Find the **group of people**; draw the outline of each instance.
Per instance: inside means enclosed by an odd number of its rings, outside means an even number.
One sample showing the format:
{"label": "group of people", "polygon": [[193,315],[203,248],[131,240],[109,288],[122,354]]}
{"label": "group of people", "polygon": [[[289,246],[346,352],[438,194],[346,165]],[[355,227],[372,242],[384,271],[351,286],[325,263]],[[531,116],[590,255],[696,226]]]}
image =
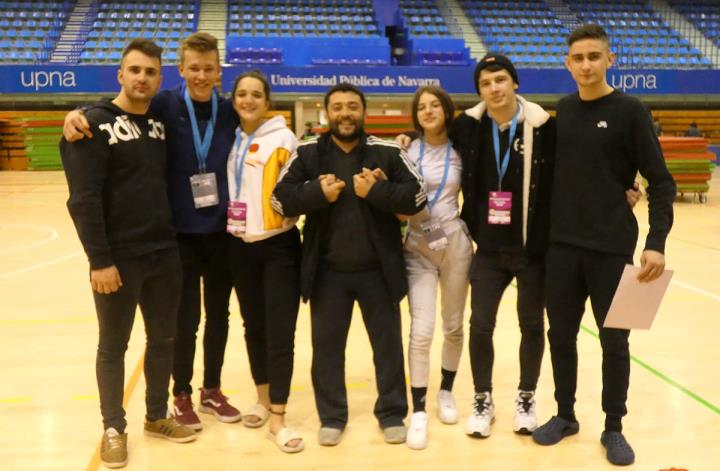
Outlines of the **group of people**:
{"label": "group of people", "polygon": [[[386,442],[424,449],[428,440],[427,396],[438,287],[440,292],[443,340],[437,410],[441,423],[458,423],[459,415],[452,391],[463,348],[463,320],[468,290],[471,294],[469,348],[475,398],[466,426],[468,436],[488,438],[494,418],[492,381],[494,328],[500,300],[511,279],[517,280],[521,344],[514,430],[549,446],[580,430],[574,411],[577,364],[576,339],[586,300],[590,296],[603,350],[603,410],[607,417],[601,441],[612,464],[632,464],[635,455],[621,431],[629,382],[629,331],[602,326],[625,263],[631,263],[639,229],[631,209],[639,196],[632,188],[638,170],[648,181],[650,230],[641,259],[640,281],[652,281],[664,271],[664,243],[672,223],[673,181],[666,168],[650,118],[640,102],[609,86],[604,73],[614,60],[604,30],[590,24],[571,32],[566,64],[579,90],[558,103],[557,118],[516,94],[520,79],[510,59],[490,53],[479,61],[473,78],[482,102],[457,116],[450,96],[439,87],[420,87],[411,102],[416,139],[401,135],[394,144],[366,134],[363,127],[367,106],[363,92],[351,84],[337,84],[323,98],[330,131],[300,144],[281,117],[266,119],[271,93],[267,79],[255,70],[239,75],[228,100],[214,90],[221,74],[216,38],[196,32],[182,42],[180,88],[160,92],[161,49],[148,39],[134,39],[125,50],[117,77],[122,89],[117,97],[69,113],[60,149],[70,190],[68,208],[90,263],[90,277],[100,329],[97,356],[97,374],[104,430],[100,457],[108,468],[127,464],[126,420],[122,405],[123,361],[137,305],[146,323],[146,433],[178,442],[193,441],[203,426],[193,407],[191,382],[202,298],[205,312],[204,371],[198,411],[257,429],[269,421],[269,436],[284,453],[301,452],[306,441],[284,421],[293,369],[294,337],[300,299],[310,302],[313,357],[311,375],[320,423],[318,442],[325,447],[339,444],[348,421],[345,351],[354,302],[358,302],[373,351],[378,397],[373,410]],[[228,332],[228,301],[233,289],[238,297],[257,402],[242,414],[222,394],[220,378]],[[545,306],[558,414],[538,427],[535,396],[543,352]],[[408,407],[399,303],[407,294],[411,320],[408,358],[413,412],[405,428]],[[173,379],[173,411],[167,408],[170,375]],[[301,214],[306,216],[301,239],[296,223]],[[404,240],[400,224],[408,221]]]}

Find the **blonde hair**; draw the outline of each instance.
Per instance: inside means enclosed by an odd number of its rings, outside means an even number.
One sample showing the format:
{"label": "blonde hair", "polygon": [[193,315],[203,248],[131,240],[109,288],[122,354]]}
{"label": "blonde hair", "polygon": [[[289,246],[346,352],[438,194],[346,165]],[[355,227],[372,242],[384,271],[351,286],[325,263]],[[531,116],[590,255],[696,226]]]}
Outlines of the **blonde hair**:
{"label": "blonde hair", "polygon": [[219,58],[218,42],[216,37],[208,33],[202,32],[195,32],[184,39],[181,43],[179,53],[181,65],[184,59],[184,52],[189,49],[194,51],[203,53],[206,52],[215,51]]}

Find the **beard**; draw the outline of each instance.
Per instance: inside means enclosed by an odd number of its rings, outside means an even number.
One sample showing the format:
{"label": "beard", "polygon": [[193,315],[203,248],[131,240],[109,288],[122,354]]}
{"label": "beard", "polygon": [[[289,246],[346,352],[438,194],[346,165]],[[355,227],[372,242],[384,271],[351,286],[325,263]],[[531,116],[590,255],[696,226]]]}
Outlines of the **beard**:
{"label": "beard", "polygon": [[341,132],[340,127],[340,123],[336,122],[330,122],[330,131],[333,136],[340,141],[345,142],[352,142],[357,140],[364,133],[363,122],[354,121],[353,123],[355,126],[354,130],[349,134]]}

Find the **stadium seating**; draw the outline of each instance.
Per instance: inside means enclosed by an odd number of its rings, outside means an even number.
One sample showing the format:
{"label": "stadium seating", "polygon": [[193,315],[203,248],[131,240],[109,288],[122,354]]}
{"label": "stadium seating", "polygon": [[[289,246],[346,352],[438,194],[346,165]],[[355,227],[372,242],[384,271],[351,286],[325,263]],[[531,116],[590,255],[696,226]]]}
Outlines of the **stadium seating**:
{"label": "stadium seating", "polygon": [[[472,63],[456,23],[457,13],[445,2],[434,0],[399,0],[399,7],[392,22],[378,23],[380,3],[360,0],[227,0],[226,34],[228,38],[253,38],[227,48],[225,62],[235,64],[332,65],[381,65],[464,66]],[[566,49],[565,37],[576,23],[594,22],[603,25],[610,35],[619,68],[708,69],[714,66],[687,38],[668,25],[647,0],[523,0],[459,0],[463,11],[489,51],[506,53],[519,67],[542,68],[562,68]],[[152,36],[165,49],[164,58],[169,62],[177,61],[177,49],[182,38],[197,29],[200,0],[186,0],[151,2],[144,0],[101,0],[92,4],[98,7],[84,25],[65,60],[69,63],[115,63],[120,57],[122,49],[133,37]],[[72,0],[58,1],[0,1],[0,63],[47,63],[75,6]],[[668,4],[706,37],[720,48],[720,3],[714,0],[668,0]],[[395,38],[385,38],[385,26],[393,26],[399,32]],[[390,43],[407,53],[390,57]]]}
{"label": "stadium seating", "polygon": [[68,11],[71,7],[61,1],[15,2],[0,1],[0,62],[7,63],[37,63],[46,60],[53,49],[55,42],[64,26],[68,16]]}
{"label": "stadium seating", "polygon": [[129,40],[136,37],[154,37],[157,43],[165,49],[163,56],[165,61],[172,62],[177,60],[177,51],[180,39],[197,30],[197,3],[192,0],[176,0],[172,2],[149,3],[138,1],[130,1],[100,2],[97,16],[90,29],[84,47],[79,57],[79,63],[116,63],[121,56],[122,50]]}
{"label": "stadium seating", "polygon": [[565,50],[565,39],[569,30],[544,1],[463,0],[461,4],[472,24],[490,52],[505,53],[518,67],[562,67]]}
{"label": "stadium seating", "polygon": [[244,1],[230,0],[228,6],[227,35],[233,34],[243,36],[320,36],[325,37],[334,36],[380,36],[374,16],[372,6],[368,6],[368,2],[320,0],[312,0],[304,2],[265,0]]}
{"label": "stadium seating", "polygon": [[432,0],[401,0],[400,4],[402,16],[408,31],[408,37],[435,37],[452,36],[448,24],[438,8],[437,3]]}
{"label": "stadium seating", "polygon": [[720,47],[720,4],[714,0],[692,0],[672,0],[668,2],[696,28],[707,38],[713,42],[715,46]]}
{"label": "stadium seating", "polygon": [[[281,0],[253,0],[249,1],[229,0],[228,5],[227,32],[229,46],[226,52],[227,63],[238,64],[334,65],[387,65],[390,59],[389,44],[380,34],[371,4],[367,2],[347,0],[311,0],[300,2]],[[286,57],[285,51],[293,51],[292,57]]]}
{"label": "stadium seating", "polygon": [[702,69],[711,67],[711,62],[685,38],[666,24],[662,18],[652,10],[651,6],[644,0],[599,0],[593,1],[567,0],[568,5],[581,22],[592,22],[604,27],[611,38],[612,45],[617,54],[618,65],[623,66],[665,69]]}

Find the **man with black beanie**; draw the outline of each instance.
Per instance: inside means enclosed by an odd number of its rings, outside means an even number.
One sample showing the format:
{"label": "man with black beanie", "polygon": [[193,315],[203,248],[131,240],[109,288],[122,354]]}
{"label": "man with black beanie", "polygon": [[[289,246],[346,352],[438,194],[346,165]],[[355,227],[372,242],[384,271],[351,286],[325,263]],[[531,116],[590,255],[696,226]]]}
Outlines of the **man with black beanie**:
{"label": "man with black beanie", "polygon": [[544,347],[544,255],[548,240],[550,201],[555,137],[555,120],[538,105],[515,94],[519,82],[516,70],[510,59],[500,54],[488,54],[478,62],[474,74],[476,90],[484,101],[467,110],[454,121],[450,136],[463,161],[462,181],[463,205],[461,214],[477,247],[470,270],[471,306],[469,345],[475,392],[475,403],[467,421],[466,434],[479,438],[488,438],[494,417],[494,404],[492,398],[492,371],[494,359],[493,334],[499,304],[506,287],[516,277],[518,289],[518,316],[521,333],[520,356],[520,376],[515,404],[514,432],[528,434],[536,428],[535,393]]}

